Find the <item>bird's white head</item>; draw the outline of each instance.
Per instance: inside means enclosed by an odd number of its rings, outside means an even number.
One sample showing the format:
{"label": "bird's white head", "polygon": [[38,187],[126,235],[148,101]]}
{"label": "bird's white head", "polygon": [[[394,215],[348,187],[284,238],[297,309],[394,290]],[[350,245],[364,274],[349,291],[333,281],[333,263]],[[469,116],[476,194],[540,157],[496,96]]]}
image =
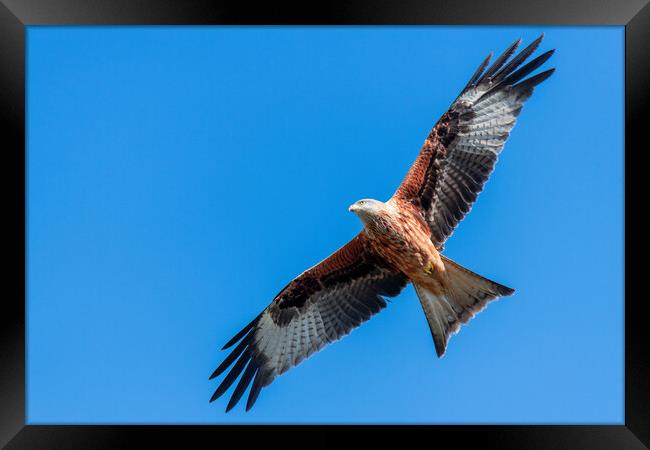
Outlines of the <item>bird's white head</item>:
{"label": "bird's white head", "polygon": [[356,202],[349,207],[349,211],[354,213],[365,223],[373,222],[376,217],[386,208],[386,204],[380,201],[372,199],[363,199]]}

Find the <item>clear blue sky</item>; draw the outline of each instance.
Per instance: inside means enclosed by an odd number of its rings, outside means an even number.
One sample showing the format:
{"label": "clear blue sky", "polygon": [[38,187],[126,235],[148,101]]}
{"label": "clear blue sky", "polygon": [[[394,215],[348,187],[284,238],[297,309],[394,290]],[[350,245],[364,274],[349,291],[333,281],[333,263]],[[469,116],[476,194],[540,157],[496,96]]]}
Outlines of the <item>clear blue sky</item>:
{"label": "clear blue sky", "polygon": [[[365,423],[622,423],[624,418],[623,255],[623,28],[501,27],[215,28],[29,27],[28,32],[28,250],[28,423]],[[410,166],[428,132],[488,52],[500,52],[520,35],[527,44],[543,31],[547,34],[540,50],[558,49],[547,66],[558,70],[529,100],[482,195],[447,244],[445,254],[483,275],[517,289],[515,295],[493,303],[452,338],[446,357],[438,360],[424,315],[411,286],[375,318],[274,381],[248,414],[241,404],[226,416],[226,399],[207,403],[218,382],[207,378],[226,353],[218,349],[265,307],[289,280],[336,249],[360,231],[360,222],[346,207],[361,197],[388,199]]]}

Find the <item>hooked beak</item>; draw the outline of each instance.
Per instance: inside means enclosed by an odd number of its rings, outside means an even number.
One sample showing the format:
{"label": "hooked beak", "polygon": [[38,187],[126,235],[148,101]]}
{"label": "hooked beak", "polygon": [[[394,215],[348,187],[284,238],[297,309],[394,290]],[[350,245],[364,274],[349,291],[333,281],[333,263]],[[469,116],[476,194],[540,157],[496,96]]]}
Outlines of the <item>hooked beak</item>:
{"label": "hooked beak", "polygon": [[349,212],[354,212],[358,210],[358,205],[355,203],[353,204],[348,208]]}

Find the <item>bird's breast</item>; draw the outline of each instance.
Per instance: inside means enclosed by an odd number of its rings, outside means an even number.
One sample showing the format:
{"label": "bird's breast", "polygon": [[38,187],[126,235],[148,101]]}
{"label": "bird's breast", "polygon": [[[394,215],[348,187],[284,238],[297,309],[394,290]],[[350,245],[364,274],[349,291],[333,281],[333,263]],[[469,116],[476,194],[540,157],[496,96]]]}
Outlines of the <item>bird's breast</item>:
{"label": "bird's breast", "polygon": [[382,226],[376,227],[366,227],[366,232],[376,252],[383,256],[387,261],[409,276],[419,274],[426,265],[431,261],[440,259],[438,253],[430,238],[430,232],[422,226],[422,222],[412,215],[411,211],[398,211],[382,222]]}

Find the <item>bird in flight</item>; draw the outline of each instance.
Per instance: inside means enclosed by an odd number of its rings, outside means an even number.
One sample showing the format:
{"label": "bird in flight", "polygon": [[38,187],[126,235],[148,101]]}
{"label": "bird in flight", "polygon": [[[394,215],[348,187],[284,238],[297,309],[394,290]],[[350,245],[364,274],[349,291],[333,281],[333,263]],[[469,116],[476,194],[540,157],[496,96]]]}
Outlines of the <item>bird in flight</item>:
{"label": "bird in flight", "polygon": [[305,271],[289,283],[257,317],[225,344],[223,350],[237,344],[209,378],[214,379],[232,366],[209,401],[217,400],[241,375],[225,411],[233,409],[251,384],[246,406],[247,411],[254,405],[262,388],[267,386],[277,377],[327,345],[341,338],[386,307],[385,297],[396,297],[409,282],[413,284],[428,323],[438,357],[445,353],[450,336],[496,298],[513,294],[514,290],[476,274],[442,255],[444,243],[469,210],[488,178],[524,104],[532,94],[535,87],[549,77],[555,68],[527,77],[551,57],[553,49],[522,65],[542,42],[543,34],[514,57],[522,39],[513,43],[488,68],[492,53],[483,61],[459,95],[429,133],[415,161],[393,196],[386,202],[369,199],[359,200],[348,208],[363,221],[364,228],[352,240],[321,262]]}

